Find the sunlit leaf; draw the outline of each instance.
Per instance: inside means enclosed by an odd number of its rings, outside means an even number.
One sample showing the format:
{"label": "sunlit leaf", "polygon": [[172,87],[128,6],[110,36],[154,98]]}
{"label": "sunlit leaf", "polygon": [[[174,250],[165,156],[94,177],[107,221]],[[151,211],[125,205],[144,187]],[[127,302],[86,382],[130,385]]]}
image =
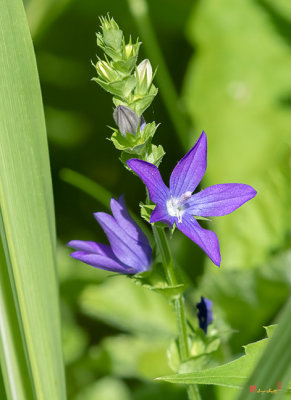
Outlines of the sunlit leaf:
{"label": "sunlit leaf", "polygon": [[106,280],[102,285],[91,285],[85,288],[80,299],[80,305],[82,309],[86,314],[104,321],[109,324],[126,331],[138,333],[144,333],[156,336],[164,336],[171,337],[176,333],[174,312],[166,299],[160,295],[136,285],[127,278],[116,276]]}
{"label": "sunlit leaf", "polygon": [[[254,369],[268,342],[267,338],[262,340],[245,346],[246,355],[241,357],[238,359],[226,364],[213,368],[205,369],[201,371],[196,371],[159,378],[159,380],[162,380],[174,383],[187,384],[208,384],[232,387],[239,387],[243,386],[250,374]],[[269,336],[271,333],[271,328],[267,332]]]}

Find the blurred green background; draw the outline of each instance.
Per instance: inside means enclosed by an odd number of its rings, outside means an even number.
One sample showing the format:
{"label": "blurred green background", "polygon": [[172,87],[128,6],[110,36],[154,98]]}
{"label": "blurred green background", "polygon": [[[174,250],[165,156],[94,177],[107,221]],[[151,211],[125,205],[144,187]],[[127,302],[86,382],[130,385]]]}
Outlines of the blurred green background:
{"label": "blurred green background", "polygon": [[[290,290],[291,276],[290,226],[291,216],[290,170],[291,94],[291,3],[281,0],[218,0],[198,1],[148,0],[149,16],[178,96],[177,108],[170,109],[162,102],[167,90],[159,94],[145,116],[146,120],[161,123],[154,140],[155,144],[163,144],[166,154],[161,167],[164,177],[168,178],[173,166],[194,143],[204,128],[208,137],[208,168],[201,187],[217,183],[240,182],[254,186],[258,192],[257,197],[235,213],[208,223],[208,227],[215,230],[219,237],[222,253],[222,265],[220,269],[214,266],[197,246],[177,231],[171,241],[172,251],[186,279],[194,289],[186,292],[188,312],[195,316],[195,305],[202,294],[214,302],[213,332],[223,332],[222,344],[213,355],[213,363],[226,362],[243,353],[242,346],[266,336],[262,326],[273,323]],[[110,134],[109,125],[113,125],[111,96],[90,80],[95,74],[91,62],[96,60],[97,47],[94,33],[99,29],[98,17],[109,12],[117,21],[126,36],[138,37],[146,44],[141,48],[140,59],[151,56],[144,50],[152,51],[148,37],[143,37],[125,0],[24,0],[36,52],[45,109],[53,179],[59,247],[59,270],[63,328],[63,338],[69,400],[103,400],[182,399],[186,397],[183,387],[153,382],[153,378],[171,373],[165,353],[175,334],[174,316],[168,301],[161,296],[138,287],[127,278],[115,277],[71,259],[64,243],[73,239],[104,241],[105,236],[93,217],[93,212],[107,210],[96,199],[64,181],[64,168],[76,171],[95,181],[116,196],[124,193],[128,205],[138,214],[138,202],[144,199],[144,189],[140,181],[124,169],[118,159],[119,155],[107,138]],[[227,400],[233,398],[235,390],[209,387],[202,389],[206,398]],[[185,120],[184,143],[174,128],[173,115],[178,109]],[[159,88],[159,68],[155,83]]]}

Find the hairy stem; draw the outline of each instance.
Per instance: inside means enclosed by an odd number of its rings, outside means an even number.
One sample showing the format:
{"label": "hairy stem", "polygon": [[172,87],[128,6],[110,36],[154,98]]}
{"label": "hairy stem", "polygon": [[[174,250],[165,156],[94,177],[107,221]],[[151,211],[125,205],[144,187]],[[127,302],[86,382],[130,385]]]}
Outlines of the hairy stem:
{"label": "hairy stem", "polygon": [[[187,326],[184,305],[184,300],[182,295],[174,300],[174,307],[176,316],[178,335],[180,356],[183,363],[188,360],[190,356],[189,346],[187,336]],[[177,285],[177,279],[174,272],[173,263],[170,251],[165,233],[163,228],[157,227],[153,225],[153,233],[162,258],[162,262],[169,286]],[[199,400],[201,399],[197,385],[188,385],[187,389],[189,400]]]}

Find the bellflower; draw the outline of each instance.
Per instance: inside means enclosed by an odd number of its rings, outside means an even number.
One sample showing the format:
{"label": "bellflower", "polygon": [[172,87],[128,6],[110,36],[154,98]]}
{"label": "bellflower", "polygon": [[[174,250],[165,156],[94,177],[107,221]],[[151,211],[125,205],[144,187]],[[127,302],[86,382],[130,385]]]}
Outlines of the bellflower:
{"label": "bellflower", "polygon": [[207,333],[207,330],[209,323],[210,325],[213,320],[212,305],[212,301],[201,296],[201,300],[196,306],[198,310],[198,313],[199,327],[204,330],[205,334]]}
{"label": "bellflower", "polygon": [[139,159],[131,159],[127,161],[128,166],[142,179],[148,189],[150,198],[156,205],[150,219],[151,224],[158,221],[164,222],[171,227],[176,224],[177,228],[203,249],[216,266],[220,266],[221,258],[218,239],[215,233],[201,227],[194,216],[207,217],[223,216],[232,212],[256,195],[256,191],[249,185],[234,183],[214,185],[192,195],[205,173],[207,164],[207,138],[204,130],[193,148],[177,163],[171,175],[169,188],[164,184],[159,171],[155,165]]}
{"label": "bellflower", "polygon": [[98,212],[93,215],[101,226],[108,238],[110,246],[103,244],[90,241],[72,240],[67,245],[77,250],[71,254],[72,257],[92,266],[105,270],[115,272],[122,274],[134,274],[146,271],[151,268],[152,260],[152,251],[147,238],[143,232],[130,216],[126,208],[123,196],[116,200],[111,198],[111,208],[113,216],[103,212]]}

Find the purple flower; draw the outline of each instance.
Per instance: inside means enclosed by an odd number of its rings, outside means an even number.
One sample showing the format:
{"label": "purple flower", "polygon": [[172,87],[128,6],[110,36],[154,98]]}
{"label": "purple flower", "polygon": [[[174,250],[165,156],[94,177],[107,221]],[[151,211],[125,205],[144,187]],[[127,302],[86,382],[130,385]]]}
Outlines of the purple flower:
{"label": "purple flower", "polygon": [[111,208],[113,216],[103,212],[94,213],[94,216],[103,229],[109,240],[110,246],[104,244],[88,241],[72,240],[67,244],[78,251],[71,254],[72,257],[92,266],[105,270],[125,274],[134,274],[146,271],[151,268],[152,260],[152,250],[146,236],[130,216],[126,208],[123,196],[116,200],[111,198]]}
{"label": "purple flower", "polygon": [[220,184],[209,187],[193,195],[192,194],[201,180],[206,170],[207,160],[207,138],[204,130],[195,145],[178,163],[172,172],[170,179],[170,189],[165,185],[158,169],[155,165],[138,159],[131,159],[127,161],[128,166],[143,180],[148,189],[150,198],[156,205],[150,219],[151,224],[158,221],[164,222],[171,227],[176,223],[177,228],[203,249],[213,262],[220,267],[221,259],[219,244],[216,234],[213,232],[202,228],[197,221],[194,216],[206,217],[213,216],[220,216],[228,214],[232,212],[256,195],[256,191],[249,185],[233,183],[227,184]]}
{"label": "purple flower", "polygon": [[207,334],[207,328],[209,324],[213,321],[212,305],[212,301],[201,296],[201,300],[196,306],[198,310],[198,313],[199,327],[204,330],[205,334]]}

